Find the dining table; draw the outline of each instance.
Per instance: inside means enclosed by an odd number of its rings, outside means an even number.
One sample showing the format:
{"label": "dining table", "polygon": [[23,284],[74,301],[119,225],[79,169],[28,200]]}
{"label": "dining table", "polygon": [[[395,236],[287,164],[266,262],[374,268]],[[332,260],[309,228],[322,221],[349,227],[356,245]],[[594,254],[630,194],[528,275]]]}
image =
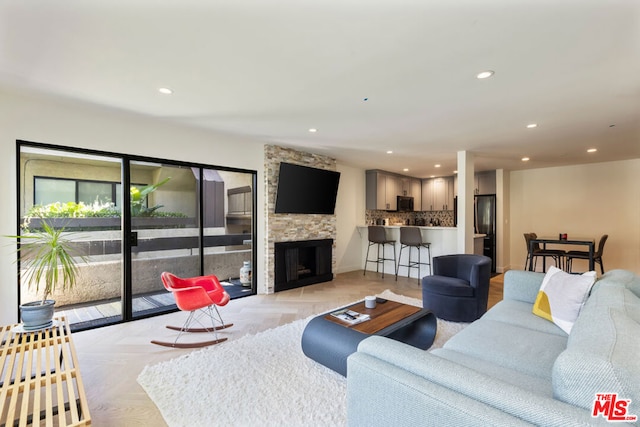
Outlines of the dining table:
{"label": "dining table", "polygon": [[[594,257],[595,239],[593,238],[579,237],[563,238],[565,237],[540,237],[532,238],[529,243],[529,250],[532,254],[537,243],[542,246],[543,249],[547,249],[547,245],[578,245],[587,246],[589,255],[588,259],[589,263],[589,271],[593,271],[595,267]],[[542,257],[543,267],[543,271],[546,271],[546,257]],[[531,263],[528,270],[533,271],[533,266]]]}

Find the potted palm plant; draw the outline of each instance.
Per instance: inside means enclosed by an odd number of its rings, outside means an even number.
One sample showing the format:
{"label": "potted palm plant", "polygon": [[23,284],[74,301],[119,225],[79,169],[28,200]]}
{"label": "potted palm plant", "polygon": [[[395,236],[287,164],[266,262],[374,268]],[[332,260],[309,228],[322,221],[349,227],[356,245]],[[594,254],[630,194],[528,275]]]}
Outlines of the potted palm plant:
{"label": "potted palm plant", "polygon": [[70,289],[76,284],[79,271],[78,264],[78,259],[87,262],[87,257],[80,255],[76,255],[71,241],[62,235],[64,228],[54,228],[43,219],[40,231],[34,231],[17,236],[7,236],[19,241],[18,251],[21,266],[19,273],[23,283],[30,287],[34,285],[39,293],[42,285],[42,296],[40,300],[21,304],[20,309],[24,330],[31,330],[51,326],[53,317],[55,300],[47,299],[56,289],[59,284],[62,290]]}

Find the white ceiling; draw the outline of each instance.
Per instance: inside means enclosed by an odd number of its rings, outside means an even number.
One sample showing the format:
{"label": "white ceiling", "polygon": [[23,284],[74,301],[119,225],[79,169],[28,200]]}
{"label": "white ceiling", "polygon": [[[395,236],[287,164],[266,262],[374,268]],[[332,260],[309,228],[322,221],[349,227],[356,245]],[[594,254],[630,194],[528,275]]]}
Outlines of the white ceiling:
{"label": "white ceiling", "polygon": [[[535,168],[640,157],[640,0],[91,0],[1,0],[0,5],[0,87],[34,90],[228,133],[335,157],[342,163],[367,168],[379,168],[420,177],[451,174],[456,166],[456,151],[474,151],[477,170]],[[496,72],[491,79],[479,80],[474,76],[487,68]],[[171,87],[173,95],[158,94],[159,87]],[[538,123],[537,129],[526,129],[528,123]],[[594,146],[598,153],[585,153]]]}

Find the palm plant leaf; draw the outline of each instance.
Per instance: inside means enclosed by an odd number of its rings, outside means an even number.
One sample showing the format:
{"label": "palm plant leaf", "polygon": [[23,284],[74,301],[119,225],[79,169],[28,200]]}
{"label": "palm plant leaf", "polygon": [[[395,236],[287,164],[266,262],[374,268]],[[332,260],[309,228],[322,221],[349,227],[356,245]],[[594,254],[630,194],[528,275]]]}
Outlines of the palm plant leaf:
{"label": "palm plant leaf", "polygon": [[78,263],[74,256],[78,256],[82,261],[87,262],[87,256],[75,254],[75,249],[71,241],[62,235],[64,228],[56,229],[43,220],[42,225],[43,230],[19,236],[7,236],[17,239],[20,244],[17,250],[20,255],[20,261],[23,265],[20,274],[29,287],[34,285],[39,292],[40,283],[44,283],[43,297],[42,301],[46,300],[47,296],[56,289],[56,287],[60,282],[63,290],[70,289],[76,284],[79,271]]}

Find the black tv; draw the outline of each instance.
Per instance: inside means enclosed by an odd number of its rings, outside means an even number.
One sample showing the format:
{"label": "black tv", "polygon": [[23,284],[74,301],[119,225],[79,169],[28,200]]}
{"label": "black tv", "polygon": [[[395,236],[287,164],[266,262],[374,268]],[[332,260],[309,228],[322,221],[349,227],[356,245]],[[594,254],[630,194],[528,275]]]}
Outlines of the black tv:
{"label": "black tv", "polygon": [[275,213],[304,214],[334,214],[340,175],[339,172],[298,165],[282,162],[280,165],[275,207]]}

